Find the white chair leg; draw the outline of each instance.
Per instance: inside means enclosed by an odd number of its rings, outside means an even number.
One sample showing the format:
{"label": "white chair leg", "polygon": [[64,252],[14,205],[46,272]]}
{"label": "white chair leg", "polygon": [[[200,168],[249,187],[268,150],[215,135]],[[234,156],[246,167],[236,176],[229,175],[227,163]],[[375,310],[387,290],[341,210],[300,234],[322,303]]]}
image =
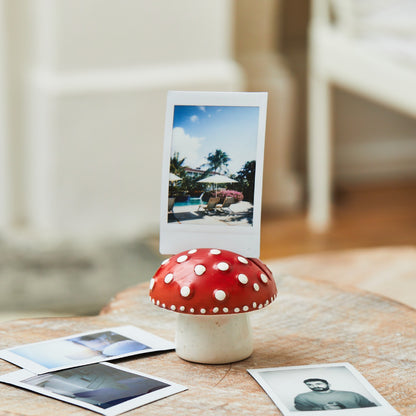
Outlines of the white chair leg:
{"label": "white chair leg", "polygon": [[308,126],[308,169],[309,191],[308,221],[311,229],[317,232],[324,232],[329,228],[331,219],[331,182],[332,168],[331,157],[332,153],[331,138],[331,101],[330,86],[328,81],[318,75],[311,73],[309,81]]}

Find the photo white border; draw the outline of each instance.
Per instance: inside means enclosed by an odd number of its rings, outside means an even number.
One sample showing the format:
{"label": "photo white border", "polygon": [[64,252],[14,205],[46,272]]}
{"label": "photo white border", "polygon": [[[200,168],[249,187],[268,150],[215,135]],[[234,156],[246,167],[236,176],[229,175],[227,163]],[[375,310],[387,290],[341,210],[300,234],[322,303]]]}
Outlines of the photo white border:
{"label": "photo white border", "polygon": [[[312,365],[294,366],[254,369],[247,369],[247,371],[259,384],[283,414],[285,416],[294,416],[302,414],[309,414],[315,416],[339,416],[343,415],[360,416],[401,416],[377,391],[354,366],[346,362],[341,363],[319,364]],[[331,410],[303,411],[291,411],[279,397],[274,388],[263,378],[262,374],[268,372],[275,372],[293,370],[317,369],[322,368],[328,368],[331,367],[345,367],[368,392],[379,402],[381,406],[353,409]]]}
{"label": "photo white border", "polygon": [[[123,326],[99,329],[92,331],[67,336],[34,343],[20,345],[0,351],[0,358],[26,369],[36,374],[42,374],[55,371],[106,361],[110,361],[130,356],[146,354],[155,352],[171,350],[175,349],[175,344],[132,325]],[[29,347],[33,345],[45,344],[67,340],[77,337],[102,333],[102,332],[111,331],[143,344],[150,347],[146,349],[119,355],[108,357],[96,357],[83,360],[79,360],[71,365],[65,365],[57,367],[48,368],[32,360],[13,352],[13,350],[22,347]],[[56,354],[59,355],[59,350]]]}
{"label": "photo white border", "polygon": [[[267,92],[199,92],[169,91],[167,98],[162,173],[160,219],[160,254],[174,254],[192,248],[219,248],[234,251],[247,257],[260,257],[260,237],[261,203],[263,173],[267,102]],[[175,105],[214,106],[228,106],[259,107],[259,112],[256,157],[256,167],[254,193],[253,226],[229,226],[225,225],[211,226],[168,223],[167,218],[170,160],[171,154],[174,111]]]}
{"label": "photo white border", "polygon": [[22,381],[32,377],[38,376],[25,369],[17,371],[0,376],[0,382],[22,388],[49,397],[97,412],[106,416],[114,416],[145,405],[183,391],[187,390],[187,387],[174,383],[164,379],[129,369],[109,363],[96,363],[99,365],[104,365],[118,370],[152,379],[169,385],[168,386],[132,399],[105,409],[89,403],[52,392],[44,388],[28,384]]}

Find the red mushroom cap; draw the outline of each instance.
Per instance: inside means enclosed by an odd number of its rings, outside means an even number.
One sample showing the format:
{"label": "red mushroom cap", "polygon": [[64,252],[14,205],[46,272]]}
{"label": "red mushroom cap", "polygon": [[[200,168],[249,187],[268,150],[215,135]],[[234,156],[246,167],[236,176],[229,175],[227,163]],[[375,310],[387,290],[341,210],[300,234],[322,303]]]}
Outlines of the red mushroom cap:
{"label": "red mushroom cap", "polygon": [[230,251],[217,249],[201,248],[182,252],[164,261],[155,274],[150,283],[150,299],[156,305],[176,312],[201,315],[241,313],[261,309],[275,300],[277,293],[276,285],[272,273],[263,262],[257,259],[247,258]]}

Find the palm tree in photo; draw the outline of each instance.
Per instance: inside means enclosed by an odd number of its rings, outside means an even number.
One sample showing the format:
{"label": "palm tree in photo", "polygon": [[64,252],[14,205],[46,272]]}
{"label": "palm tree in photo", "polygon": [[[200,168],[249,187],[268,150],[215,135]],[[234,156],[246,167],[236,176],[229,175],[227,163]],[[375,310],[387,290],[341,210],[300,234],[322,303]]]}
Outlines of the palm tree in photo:
{"label": "palm tree in photo", "polygon": [[186,173],[184,163],[186,158],[180,158],[179,152],[175,152],[170,159],[170,167],[169,172],[175,175],[181,179],[177,181],[169,181],[169,196],[171,197],[175,196],[176,197],[180,194],[186,192],[187,184],[186,178]]}
{"label": "palm tree in photo", "polygon": [[239,189],[244,195],[246,200],[253,202],[254,198],[255,172],[256,174],[256,164],[255,160],[251,161],[247,161],[241,169],[234,178],[234,179],[238,180],[239,184]]}
{"label": "palm tree in photo", "polygon": [[219,149],[216,149],[214,153],[209,153],[208,157],[207,158],[208,163],[206,164],[209,166],[209,170],[215,173],[219,173],[223,170],[223,173],[227,173],[227,169],[228,163],[231,159],[227,154],[227,153]]}
{"label": "palm tree in photo", "polygon": [[179,152],[175,152],[171,158],[170,161],[170,172],[182,178],[185,176],[185,170],[183,165],[185,161],[186,158],[180,158]]}

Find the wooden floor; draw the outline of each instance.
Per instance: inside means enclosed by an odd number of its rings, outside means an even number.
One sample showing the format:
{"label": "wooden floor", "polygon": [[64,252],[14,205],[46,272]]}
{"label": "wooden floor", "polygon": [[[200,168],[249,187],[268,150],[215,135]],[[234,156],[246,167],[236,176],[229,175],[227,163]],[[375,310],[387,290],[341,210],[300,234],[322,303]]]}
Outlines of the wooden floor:
{"label": "wooden floor", "polygon": [[333,222],[329,231],[322,234],[317,234],[310,231],[306,221],[306,210],[295,214],[268,215],[263,213],[261,232],[261,259],[267,259],[309,253],[356,248],[377,247],[403,245],[416,245],[416,181],[407,182],[366,185],[342,186],[337,189],[333,209]]}

